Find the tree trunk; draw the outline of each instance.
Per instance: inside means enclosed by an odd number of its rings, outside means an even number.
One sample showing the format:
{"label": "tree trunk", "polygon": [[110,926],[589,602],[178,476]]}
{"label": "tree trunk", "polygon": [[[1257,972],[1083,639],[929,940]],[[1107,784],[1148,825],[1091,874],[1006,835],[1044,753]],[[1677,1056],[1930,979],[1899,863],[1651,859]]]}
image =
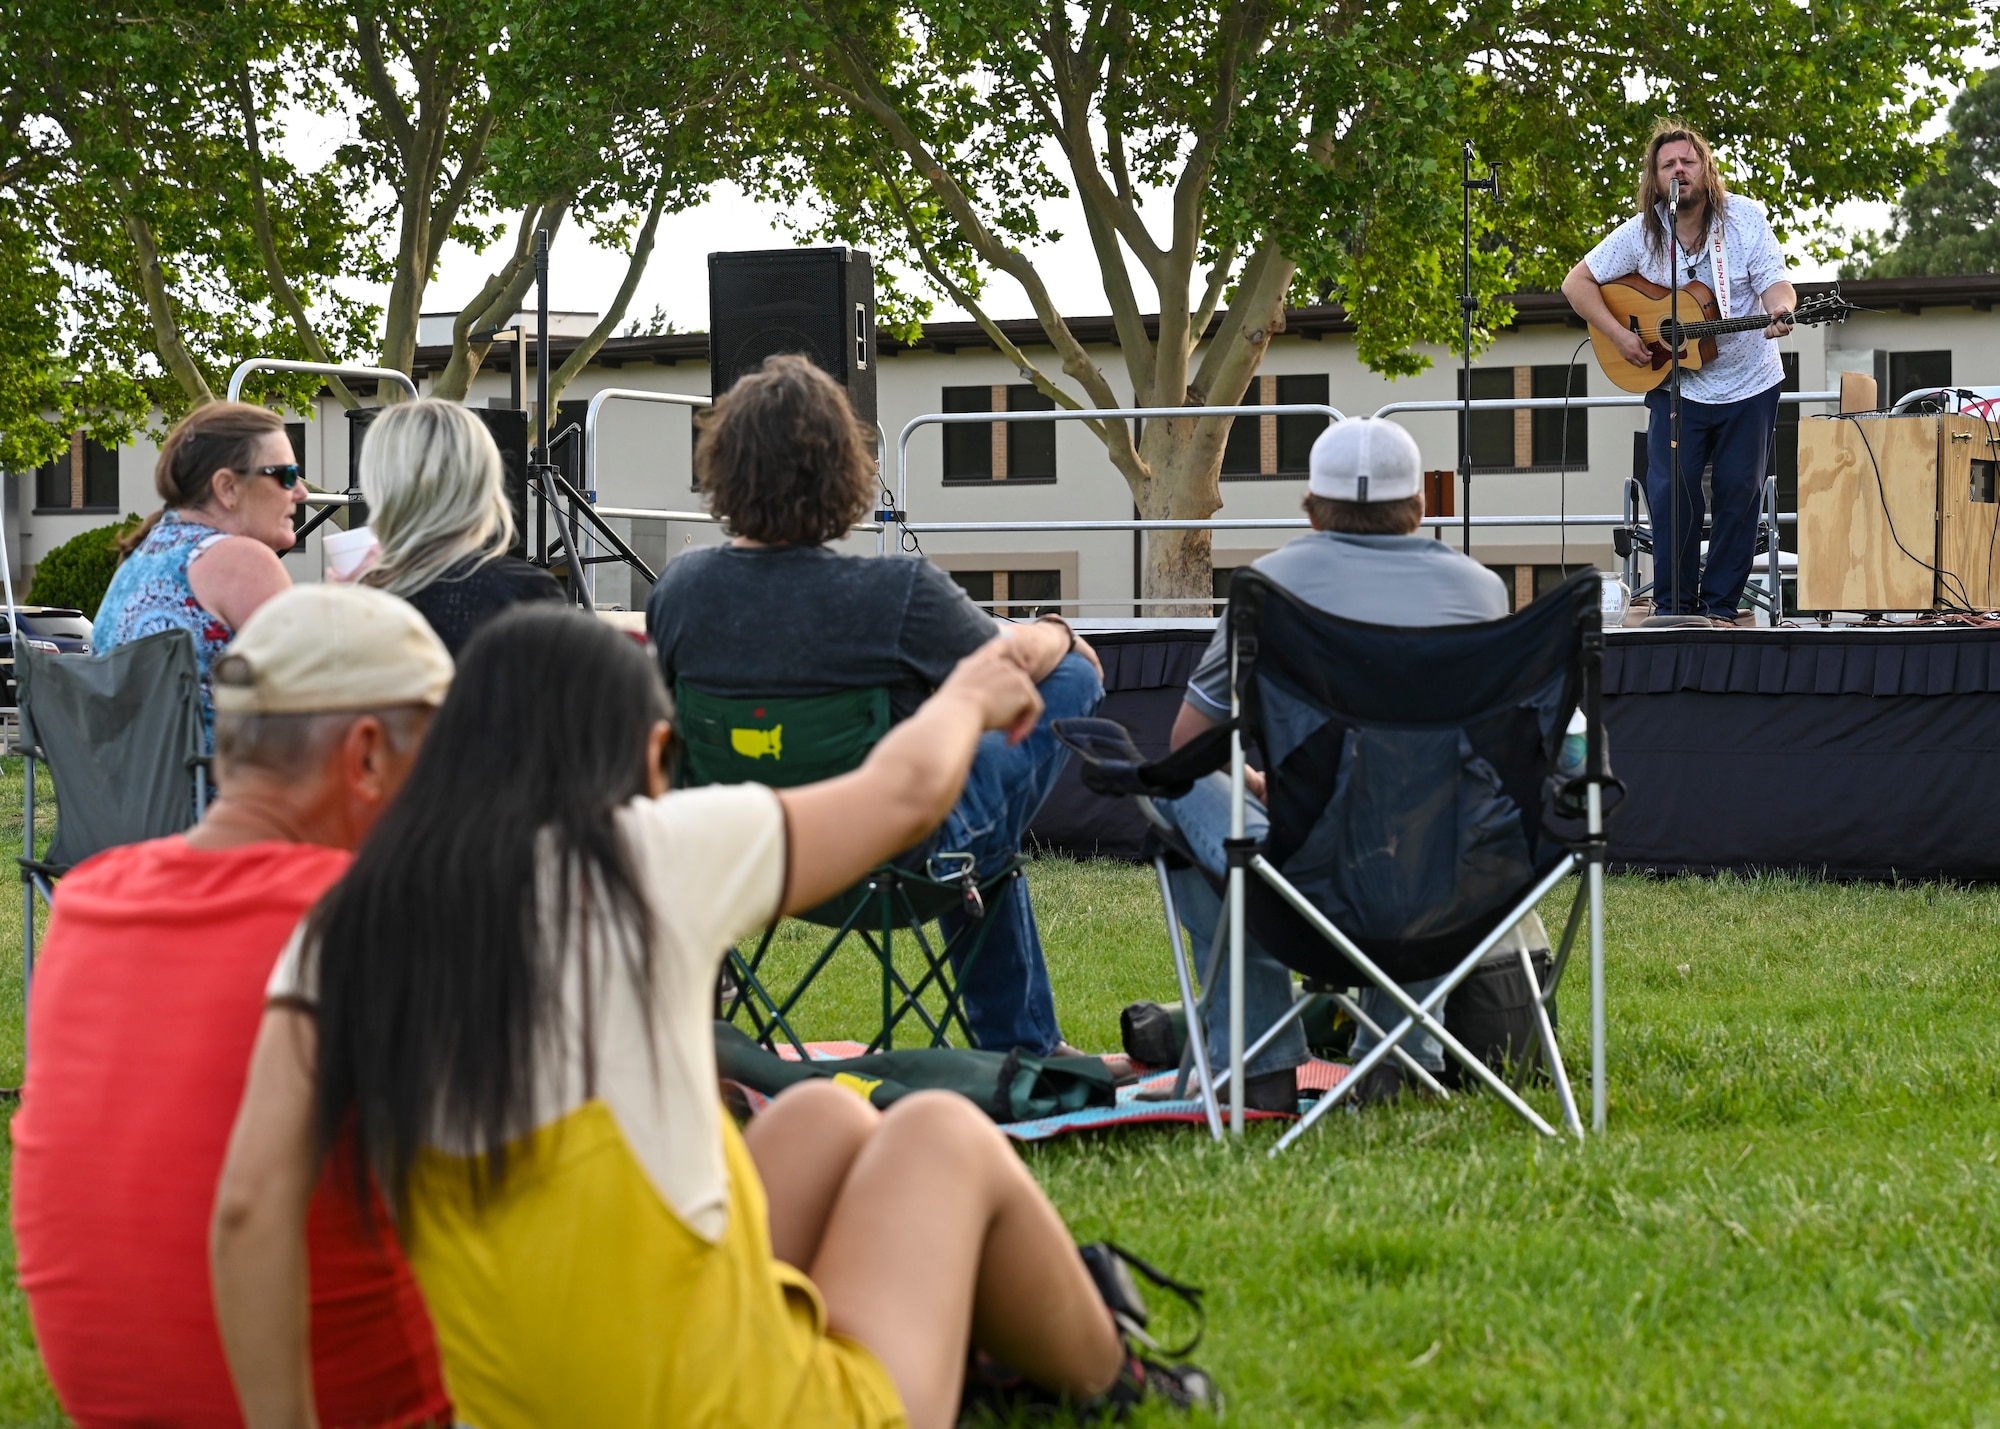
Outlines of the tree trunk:
{"label": "tree trunk", "polygon": [[186,347],[151,226],[135,209],[130,194],[120,191],[125,203],[122,220],[133,246],[136,273],[153,330],[156,353],[195,408],[215,399],[200,369]]}
{"label": "tree trunk", "polygon": [[[1204,520],[1220,509],[1219,472],[1229,422],[1226,418],[1148,422],[1140,442],[1140,454],[1151,474],[1135,497],[1142,520]],[[1208,614],[1206,602],[1212,598],[1211,532],[1204,530],[1142,532],[1141,592],[1144,616],[1177,617]]]}

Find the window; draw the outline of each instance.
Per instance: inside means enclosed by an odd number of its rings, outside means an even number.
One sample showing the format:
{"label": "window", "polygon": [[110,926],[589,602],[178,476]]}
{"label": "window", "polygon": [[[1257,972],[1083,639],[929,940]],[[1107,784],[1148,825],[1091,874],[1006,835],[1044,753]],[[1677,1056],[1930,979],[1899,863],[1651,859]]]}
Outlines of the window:
{"label": "window", "polygon": [[[1317,414],[1273,414],[1269,416],[1233,418],[1225,445],[1221,473],[1226,480],[1305,476],[1311,447],[1328,420]],[[1329,403],[1330,380],[1324,373],[1257,377],[1249,386],[1240,405],[1278,406]]]}
{"label": "window", "polygon": [[[993,425],[986,423],[947,424],[943,427],[944,463],[943,475],[946,481],[989,480],[993,477]],[[943,389],[943,411],[947,413],[989,412],[993,410],[990,386],[973,387],[947,387]],[[990,592],[983,598],[991,600]]]}
{"label": "window", "polygon": [[1061,571],[1052,569],[1008,571],[977,571],[955,570],[948,573],[970,598],[996,616],[1013,619],[1032,619],[1044,614],[1061,614]]}
{"label": "window", "polygon": [[[1475,469],[1509,469],[1517,467],[1514,412],[1502,410],[1473,411],[1470,415],[1469,450],[1471,466]],[[1515,396],[1515,368],[1475,368],[1470,374],[1470,397],[1473,401],[1507,399]],[[1462,398],[1465,394],[1465,376],[1461,368],[1458,392]]]}
{"label": "window", "polygon": [[[1527,409],[1474,411],[1471,415],[1470,462],[1475,469],[1525,471],[1587,468],[1588,413],[1580,408],[1569,411]],[[1587,373],[1582,364],[1473,369],[1471,395],[1474,401],[1525,398],[1575,398],[1587,395]],[[1461,378],[1459,394],[1465,390]]]}
{"label": "window", "polygon": [[1929,388],[1953,386],[1951,350],[1903,352],[1877,352],[1879,399],[1886,407],[1911,392]]}
{"label": "window", "polygon": [[35,470],[35,502],[37,510],[116,511],[119,504],[119,453],[79,434],[73,436],[69,453]]}
{"label": "window", "polygon": [[[1277,453],[1277,473],[1290,475],[1303,475],[1307,472],[1311,447],[1329,421],[1322,414],[1280,414],[1276,419]],[[1282,406],[1329,403],[1330,381],[1326,374],[1282,375],[1276,378],[1276,404]]]}
{"label": "window", "polygon": [[[1780,513],[1797,513],[1799,427],[1801,408],[1798,404],[1780,404],[1778,413],[1771,459],[1777,482],[1777,504]],[[1794,353],[1781,354],[1784,374],[1780,389],[1785,392],[1801,391],[1798,354]],[[1797,552],[1797,527],[1795,523],[1784,523],[1778,527],[1781,550]]]}
{"label": "window", "polygon": [[[1056,422],[1023,422],[1005,424],[1007,453],[1006,474],[1009,480],[1054,480],[1056,476]],[[1017,384],[1005,388],[1005,410],[1012,412],[1055,411],[1056,402],[1031,385]]]}
{"label": "window", "polygon": [[[1056,423],[1019,422],[1015,423],[953,423],[943,427],[944,480],[952,484],[1002,480],[1048,482],[1056,479]],[[1056,403],[1029,384],[943,388],[943,410],[949,413],[1054,411]]]}
{"label": "window", "polygon": [[[1534,410],[1531,414],[1531,462],[1532,466],[1555,466],[1575,470],[1587,467],[1587,409],[1573,407],[1567,414],[1561,409]],[[1587,395],[1587,370],[1582,364],[1537,366],[1531,368],[1530,395],[1536,398],[1578,398]]]}

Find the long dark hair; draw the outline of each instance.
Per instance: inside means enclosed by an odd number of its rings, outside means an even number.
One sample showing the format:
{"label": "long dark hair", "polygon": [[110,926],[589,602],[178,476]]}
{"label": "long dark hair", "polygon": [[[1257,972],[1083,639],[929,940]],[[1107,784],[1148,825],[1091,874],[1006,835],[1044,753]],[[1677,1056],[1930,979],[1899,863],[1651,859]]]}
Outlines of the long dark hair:
{"label": "long dark hair", "polygon": [[[313,911],[305,952],[318,976],[318,1138],[324,1155],[352,1128],[356,1136],[355,1194],[366,1212],[371,1169],[405,1225],[411,1171],[421,1145],[435,1137],[484,1150],[467,1164],[474,1195],[495,1191],[507,1175],[506,1144],[537,1125],[538,1071],[561,1050],[562,957],[581,918],[588,917],[588,948],[615,949],[647,998],[653,990],[650,910],[614,821],[615,810],[648,789],[644,754],[649,728],[671,710],[659,673],[641,646],[588,614],[536,604],[498,615],[467,643],[448,697],[433,721],[405,786],[370,835],[349,871]],[[537,891],[554,892],[554,907],[542,906]],[[585,1067],[595,1066],[585,1026]]]}

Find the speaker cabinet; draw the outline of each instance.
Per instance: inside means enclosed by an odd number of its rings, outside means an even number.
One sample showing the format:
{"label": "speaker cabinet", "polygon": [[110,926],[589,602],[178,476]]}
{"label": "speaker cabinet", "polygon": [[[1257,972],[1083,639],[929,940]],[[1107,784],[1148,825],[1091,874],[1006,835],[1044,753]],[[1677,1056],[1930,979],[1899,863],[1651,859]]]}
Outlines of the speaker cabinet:
{"label": "speaker cabinet", "polygon": [[875,307],[872,260],[868,253],[843,247],[716,253],[709,254],[711,392],[718,397],[770,356],[789,352],[803,355],[845,387],[857,417],[871,426],[877,421]]}
{"label": "speaker cabinet", "polygon": [[1923,611],[1939,606],[1990,609],[1999,603],[2000,503],[1996,503],[1994,471],[2000,456],[2000,436],[1981,419],[1960,415],[1924,415],[1855,420],[1812,419],[1801,424],[1799,468],[1799,604],[1806,610]]}
{"label": "speaker cabinet", "polygon": [[[525,557],[527,532],[527,478],[529,435],[528,413],[519,409],[466,408],[483,423],[499,448],[503,469],[503,487],[515,522],[515,538],[507,553],[517,557]],[[384,408],[356,408],[345,413],[349,424],[349,487],[358,488],[361,455],[368,430]]]}

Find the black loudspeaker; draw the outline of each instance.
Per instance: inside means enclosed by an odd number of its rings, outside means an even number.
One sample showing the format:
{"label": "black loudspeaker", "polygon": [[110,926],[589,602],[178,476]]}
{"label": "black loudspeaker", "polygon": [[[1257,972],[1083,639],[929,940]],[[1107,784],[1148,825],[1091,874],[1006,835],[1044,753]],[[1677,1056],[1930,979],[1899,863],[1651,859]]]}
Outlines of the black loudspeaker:
{"label": "black loudspeaker", "polygon": [[718,397],[773,354],[802,354],[844,386],[857,417],[873,426],[877,418],[875,311],[872,259],[868,253],[841,247],[709,254],[711,392]]}
{"label": "black loudspeaker", "polygon": [[[467,407],[483,423],[499,449],[503,466],[503,485],[515,524],[515,539],[507,553],[520,558],[526,554],[527,522],[528,413],[523,410]],[[349,488],[358,488],[361,453],[368,430],[383,408],[358,408],[347,411],[349,426]],[[365,509],[350,509],[365,522]]]}

